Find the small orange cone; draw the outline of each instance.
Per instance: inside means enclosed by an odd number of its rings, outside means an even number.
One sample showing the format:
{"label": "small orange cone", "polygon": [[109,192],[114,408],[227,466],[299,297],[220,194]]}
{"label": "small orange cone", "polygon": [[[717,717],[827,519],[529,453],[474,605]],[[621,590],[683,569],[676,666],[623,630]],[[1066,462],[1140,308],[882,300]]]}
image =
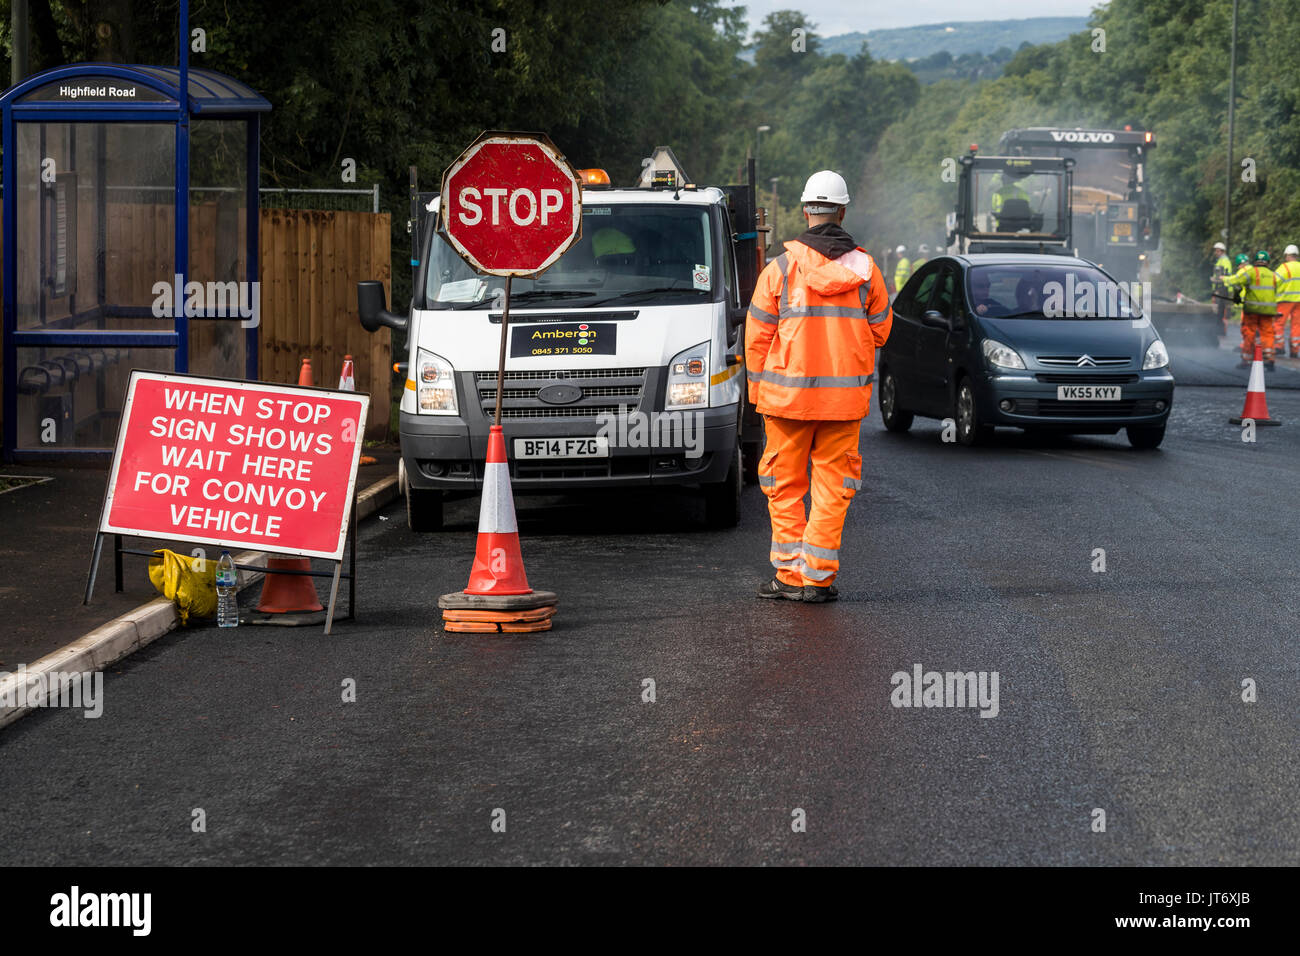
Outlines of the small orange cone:
{"label": "small orange cone", "polygon": [[1281,426],[1281,422],[1270,417],[1266,401],[1263,361],[1261,344],[1256,343],[1254,355],[1248,382],[1246,398],[1241,416],[1230,418],[1230,423],[1237,425],[1248,419],[1260,426]]}
{"label": "small orange cone", "polygon": [[356,391],[355,382],[353,357],[348,353],[344,358],[338,388],[339,390]]}
{"label": "small orange cone", "polygon": [[314,386],[311,364],[310,363],[310,358],[304,357],[301,365],[298,383],[299,387],[310,387]]}
{"label": "small orange cone", "polygon": [[479,531],[475,558],[464,593],[474,595],[521,595],[533,593],[527,580],[521,553],[502,426],[494,425],[490,429],[480,513]]}
{"label": "small orange cone", "polygon": [[[296,575],[267,573],[257,610],[264,613],[280,613],[313,612],[323,610],[311,577],[307,575]],[[310,559],[294,557],[268,557],[267,569],[307,571],[311,569]]]}

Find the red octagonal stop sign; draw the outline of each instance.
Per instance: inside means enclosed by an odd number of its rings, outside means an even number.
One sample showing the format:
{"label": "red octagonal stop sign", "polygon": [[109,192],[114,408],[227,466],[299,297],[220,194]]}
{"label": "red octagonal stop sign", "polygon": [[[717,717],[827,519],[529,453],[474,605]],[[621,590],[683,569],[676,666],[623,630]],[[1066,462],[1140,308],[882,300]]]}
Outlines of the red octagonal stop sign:
{"label": "red octagonal stop sign", "polygon": [[462,257],[480,272],[501,276],[528,276],[541,272],[555,262],[581,234],[581,188],[576,174],[547,137],[541,135],[485,132],[445,172],[442,183],[441,210],[446,236]]}

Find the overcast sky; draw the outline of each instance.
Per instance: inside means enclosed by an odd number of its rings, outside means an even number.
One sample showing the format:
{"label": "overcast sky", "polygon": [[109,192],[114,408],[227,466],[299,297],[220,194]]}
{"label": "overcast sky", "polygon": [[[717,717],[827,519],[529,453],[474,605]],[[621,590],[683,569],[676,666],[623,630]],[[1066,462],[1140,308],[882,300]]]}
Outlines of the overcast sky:
{"label": "overcast sky", "polygon": [[952,21],[994,20],[1052,16],[1088,16],[1093,8],[1105,4],[1100,0],[914,0],[883,2],[879,0],[751,0],[744,3],[728,0],[727,5],[747,7],[751,28],[760,27],[763,17],[774,10],[793,9],[801,11],[815,24],[820,35],[832,36],[844,33]]}

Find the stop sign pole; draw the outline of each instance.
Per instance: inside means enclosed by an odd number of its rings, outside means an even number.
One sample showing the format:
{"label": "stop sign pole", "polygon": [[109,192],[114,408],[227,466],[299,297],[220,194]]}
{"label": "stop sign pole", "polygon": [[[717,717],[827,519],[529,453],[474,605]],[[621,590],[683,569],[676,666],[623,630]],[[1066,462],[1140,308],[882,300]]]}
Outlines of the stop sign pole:
{"label": "stop sign pole", "polygon": [[576,173],[545,135],[487,131],[481,135],[443,174],[440,208],[442,228],[448,241],[476,272],[505,277],[505,298],[502,315],[495,418],[488,435],[477,545],[467,588],[438,598],[446,630],[456,632],[522,633],[549,630],[558,599],[554,592],[533,590],[526,579],[510,485],[508,461],[501,421],[511,285],[514,276],[537,276],[555,262],[579,238],[581,226],[581,189]]}
{"label": "stop sign pole", "polygon": [[442,226],[449,243],[476,272],[505,277],[494,428],[500,428],[512,277],[537,277],[558,259],[581,235],[581,186],[576,172],[545,134],[487,131],[480,135],[444,172],[440,204]]}

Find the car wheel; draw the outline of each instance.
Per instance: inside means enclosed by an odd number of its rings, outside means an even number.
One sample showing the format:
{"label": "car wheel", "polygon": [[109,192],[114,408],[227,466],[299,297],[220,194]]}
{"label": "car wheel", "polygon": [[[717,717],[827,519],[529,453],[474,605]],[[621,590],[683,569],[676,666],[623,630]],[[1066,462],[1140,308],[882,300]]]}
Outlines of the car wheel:
{"label": "car wheel", "polygon": [[442,491],[412,488],[408,480],[405,495],[408,527],[414,532],[430,532],[442,530],[444,519],[444,497]]}
{"label": "car wheel", "polygon": [[739,523],[743,488],[743,474],[740,442],[737,441],[726,477],[721,483],[704,485],[705,511],[705,522],[710,529],[721,529],[734,527]]}
{"label": "car wheel", "polygon": [[905,432],[910,428],[914,420],[913,414],[900,409],[897,403],[897,383],[891,371],[885,370],[882,375],[878,403],[881,413],[882,421],[888,431],[895,432]]}
{"label": "car wheel", "polygon": [[1158,426],[1130,426],[1126,428],[1127,437],[1132,447],[1136,449],[1147,450],[1155,449],[1162,443],[1166,429],[1165,425]]}
{"label": "car wheel", "polygon": [[987,442],[992,436],[993,428],[980,422],[972,387],[969,378],[963,378],[959,384],[956,403],[956,426],[958,439],[961,444],[970,447]]}

